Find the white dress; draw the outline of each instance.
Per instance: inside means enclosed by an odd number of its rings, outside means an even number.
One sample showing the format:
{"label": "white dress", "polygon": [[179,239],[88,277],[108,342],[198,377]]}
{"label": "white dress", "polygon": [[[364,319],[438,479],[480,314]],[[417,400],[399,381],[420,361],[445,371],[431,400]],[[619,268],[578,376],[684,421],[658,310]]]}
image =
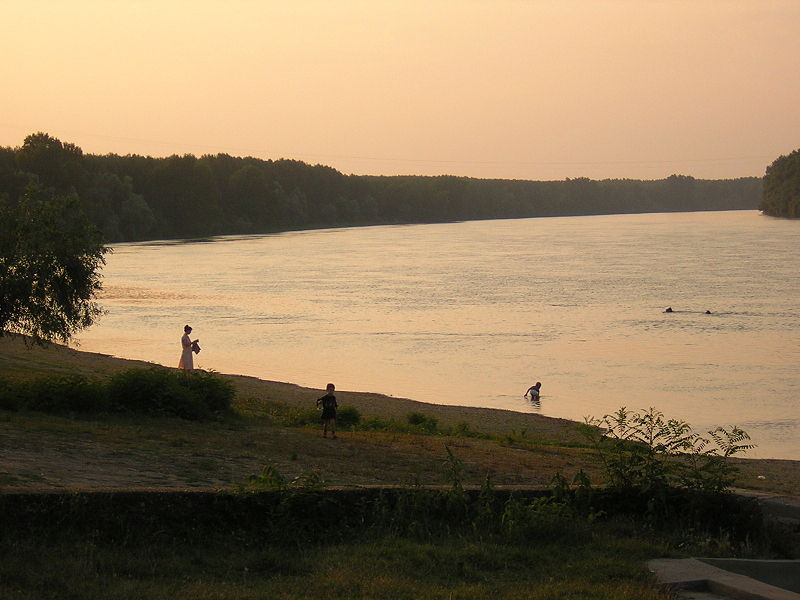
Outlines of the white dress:
{"label": "white dress", "polygon": [[187,332],[181,337],[182,352],[178,367],[179,369],[193,370],[193,363],[192,342]]}

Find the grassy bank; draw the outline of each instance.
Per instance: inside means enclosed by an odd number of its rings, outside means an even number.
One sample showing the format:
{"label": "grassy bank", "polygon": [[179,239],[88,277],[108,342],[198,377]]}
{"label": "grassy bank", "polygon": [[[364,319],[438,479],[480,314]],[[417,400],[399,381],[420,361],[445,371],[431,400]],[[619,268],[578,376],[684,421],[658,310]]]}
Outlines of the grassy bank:
{"label": "grassy bank", "polygon": [[[434,405],[374,394],[345,391],[336,392],[342,404],[358,409],[364,421],[386,426],[341,433],[338,440],[321,439],[319,427],[307,419],[321,391],[241,376],[227,376],[237,389],[233,415],[213,422],[190,422],[179,419],[118,415],[88,417],[1,411],[3,455],[0,459],[0,490],[106,489],[201,489],[230,487],[269,466],[289,479],[314,471],[331,486],[446,485],[445,446],[449,446],[464,464],[464,485],[479,487],[489,473],[497,486],[546,487],[558,472],[569,480],[582,469],[597,484],[603,478],[591,449],[570,421],[508,411]],[[19,340],[0,338],[0,375],[12,379],[28,379],[46,375],[75,374],[104,378],[145,363],[80,352],[59,346],[27,347]],[[736,486],[753,490],[800,496],[800,461],[736,459],[741,471]],[[423,416],[416,428],[409,421],[409,415]]]}
{"label": "grassy bank", "polygon": [[[604,478],[595,456],[572,422],[507,411],[430,405],[403,399],[346,391],[336,392],[342,404],[361,413],[360,427],[340,432],[339,440],[322,439],[313,408],[320,391],[240,376],[225,376],[237,389],[231,413],[205,421],[110,412],[90,415],[0,410],[0,598],[16,599],[275,598],[596,598],[613,600],[671,598],[656,587],[644,564],[649,558],[693,555],[782,556],[795,551],[794,542],[766,536],[751,504],[707,504],[673,499],[658,506],[632,498],[604,498],[595,490],[589,501],[576,490],[563,498],[542,494],[559,474],[565,482],[584,472],[596,487]],[[103,381],[140,363],[57,347],[27,347],[18,340],[0,338],[0,375],[13,382],[75,373]],[[737,485],[770,494],[800,495],[800,463],[791,461],[736,460],[741,469]]]}

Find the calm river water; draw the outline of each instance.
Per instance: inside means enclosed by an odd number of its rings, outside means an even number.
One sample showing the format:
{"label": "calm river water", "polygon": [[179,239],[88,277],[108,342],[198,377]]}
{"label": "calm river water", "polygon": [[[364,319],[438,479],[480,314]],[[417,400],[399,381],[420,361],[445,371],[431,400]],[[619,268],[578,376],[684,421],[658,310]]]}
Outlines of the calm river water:
{"label": "calm river water", "polygon": [[[670,417],[688,420],[698,432],[717,425],[740,425],[760,447],[746,456],[800,460],[800,222],[768,218],[751,211],[548,218],[322,230],[195,241],[116,245],[104,271],[103,306],[109,313],[79,338],[80,349],[177,366],[183,324],[190,323],[203,348],[195,366],[321,388],[330,380],[341,390],[371,391],[433,403],[490,407],[582,420],[585,415],[600,416],[624,406],[634,409],[656,407]],[[543,382],[541,402],[535,406],[521,396],[536,381]]]}

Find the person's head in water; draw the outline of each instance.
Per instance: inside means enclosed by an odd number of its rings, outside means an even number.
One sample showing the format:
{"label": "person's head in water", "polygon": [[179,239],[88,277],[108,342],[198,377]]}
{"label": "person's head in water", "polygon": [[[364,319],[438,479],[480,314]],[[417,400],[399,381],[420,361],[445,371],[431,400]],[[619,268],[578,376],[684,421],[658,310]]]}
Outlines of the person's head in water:
{"label": "person's head in water", "polygon": [[670,307],[669,307],[663,312],[668,313],[672,313],[673,311],[674,310]]}
{"label": "person's head in water", "polygon": [[534,386],[535,389],[538,390],[541,388],[541,382],[536,382]]}
{"label": "person's head in water", "polygon": [[191,333],[192,329],[192,327],[187,324],[184,328],[184,332],[187,334]]}
{"label": "person's head in water", "polygon": [[335,385],[332,383],[328,383],[326,387],[326,391],[327,391],[329,395],[332,395],[335,390]]}

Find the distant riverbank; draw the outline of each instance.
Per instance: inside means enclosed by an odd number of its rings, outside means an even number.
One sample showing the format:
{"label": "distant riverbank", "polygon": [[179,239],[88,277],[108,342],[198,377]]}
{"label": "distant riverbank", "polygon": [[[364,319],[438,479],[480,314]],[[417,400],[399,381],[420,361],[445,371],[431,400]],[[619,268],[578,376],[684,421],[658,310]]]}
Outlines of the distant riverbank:
{"label": "distant riverbank", "polygon": [[386,177],[345,175],[330,167],[291,160],[264,160],[219,154],[171,156],[164,158],[84,154],[80,148],[42,133],[29,135],[20,148],[0,148],[9,159],[0,161],[0,194],[6,193],[13,203],[24,193],[27,180],[33,178],[59,194],[77,194],[85,211],[109,242],[196,238],[219,235],[266,233],[323,228],[555,216],[660,212],[756,209],[761,199],[762,178],[751,177],[723,180],[702,180],[675,174],[661,180],[592,180],[582,177],[560,181],[491,180],[449,176],[396,176]]}

